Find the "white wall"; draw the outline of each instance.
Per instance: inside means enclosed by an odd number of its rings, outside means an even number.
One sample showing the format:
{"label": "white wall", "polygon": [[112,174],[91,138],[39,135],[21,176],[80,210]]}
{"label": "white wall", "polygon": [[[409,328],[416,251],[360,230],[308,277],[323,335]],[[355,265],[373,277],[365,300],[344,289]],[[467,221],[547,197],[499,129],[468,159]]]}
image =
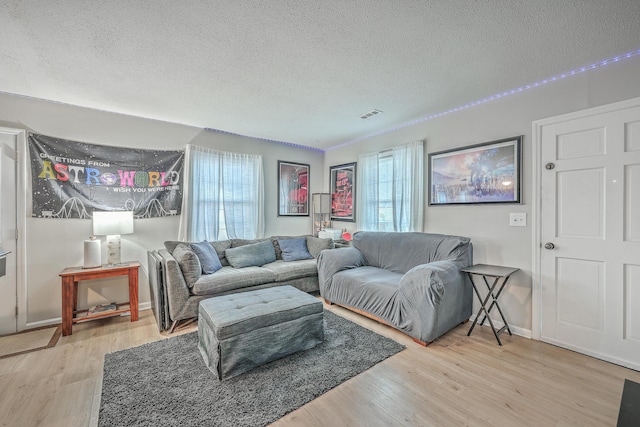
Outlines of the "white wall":
{"label": "white wall", "polygon": [[[501,301],[508,320],[524,334],[531,329],[531,270],[532,260],[531,211],[531,121],[640,96],[640,58],[633,58],[519,94],[363,141],[325,154],[289,146],[152,120],[103,112],[4,94],[0,94],[0,126],[22,129],[56,137],[99,144],[157,149],[183,149],[188,142],[229,151],[259,153],[263,155],[265,172],[265,203],[266,235],[310,233],[310,220],[306,218],[277,217],[276,175],[277,159],[311,164],[311,192],[328,191],[328,166],[356,161],[358,153],[378,150],[418,139],[426,139],[426,153],[523,134],[523,203],[519,205],[483,206],[425,206],[425,231],[464,235],[472,238],[475,250],[475,262],[502,264],[521,268]],[[65,266],[82,265],[82,242],[90,235],[90,221],[27,218],[26,237],[27,261],[27,325],[35,326],[60,319],[61,299],[59,273]],[[176,239],[178,231],[178,217],[136,220],[135,234],[123,236],[123,260],[139,260],[143,266],[140,273],[140,303],[149,302],[146,250],[162,247],[163,240]],[[102,302],[127,300],[126,284],[116,286],[108,279],[81,286],[78,306],[84,307]],[[524,212],[528,214],[527,228],[508,227],[509,212]],[[334,226],[355,231],[355,223],[334,222]]]}
{"label": "white wall", "polygon": [[[256,153],[263,155],[265,187],[265,235],[311,233],[310,217],[277,217],[277,160],[284,160],[310,164],[310,192],[320,192],[323,187],[323,153],[240,136],[208,131],[197,128],[141,118],[115,114],[4,94],[0,94],[0,126],[20,129],[51,136],[90,143],[151,149],[174,149],[183,150],[188,143],[216,148],[225,151]],[[27,281],[26,285],[27,327],[59,321],[61,314],[61,294],[59,273],[67,266],[83,265],[83,242],[91,233],[91,220],[72,220],[34,218],[28,217],[26,221]],[[122,260],[136,260],[142,263],[139,279],[139,300],[142,305],[149,302],[149,295],[146,250],[163,247],[163,241],[177,239],[179,217],[168,217],[135,220],[135,234],[122,237]],[[80,285],[78,304],[80,308],[104,302],[129,300],[125,279],[103,279]],[[103,237],[103,263],[106,260]]]}
{"label": "white wall", "polygon": [[[325,156],[325,189],[328,188],[328,166],[355,161],[360,152],[371,152],[420,139],[426,140],[425,155],[425,172],[428,168],[428,153],[524,134],[523,151],[523,203],[518,205],[429,206],[425,203],[425,216],[424,231],[429,232],[470,236],[474,245],[474,262],[504,265],[522,269],[511,280],[510,285],[501,299],[501,306],[509,323],[521,334],[528,335],[531,330],[532,244],[531,203],[532,121],[561,114],[640,96],[640,58],[633,58],[540,87],[479,106],[408,127],[335,150],[328,151]],[[521,228],[508,226],[510,212],[523,212],[527,214],[527,227]],[[355,223],[334,223],[334,228],[346,228],[355,232]],[[425,173],[425,193],[427,188],[427,173]]]}

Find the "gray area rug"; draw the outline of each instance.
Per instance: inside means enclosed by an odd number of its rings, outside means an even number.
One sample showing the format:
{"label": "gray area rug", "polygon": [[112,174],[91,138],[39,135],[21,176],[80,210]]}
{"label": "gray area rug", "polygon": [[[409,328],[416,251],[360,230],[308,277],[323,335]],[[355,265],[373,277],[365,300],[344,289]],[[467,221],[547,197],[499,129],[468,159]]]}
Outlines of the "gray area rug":
{"label": "gray area rug", "polygon": [[101,426],[264,426],[278,419],[349,379],[402,350],[404,346],[325,310],[324,318],[325,342],[315,348],[280,359],[220,383],[207,368],[197,348],[197,332],[163,340],[106,355],[105,359],[99,422]]}

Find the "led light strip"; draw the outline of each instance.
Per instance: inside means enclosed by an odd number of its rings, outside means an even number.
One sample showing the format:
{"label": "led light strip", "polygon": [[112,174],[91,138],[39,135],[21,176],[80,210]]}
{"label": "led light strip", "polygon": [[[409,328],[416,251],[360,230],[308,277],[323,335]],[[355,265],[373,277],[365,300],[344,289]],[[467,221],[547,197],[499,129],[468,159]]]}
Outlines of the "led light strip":
{"label": "led light strip", "polygon": [[611,64],[629,58],[640,55],[640,49],[634,51],[582,67],[542,80],[513,89],[472,102],[441,112],[432,114],[401,124],[397,126],[360,137],[325,149],[324,151],[328,151],[336,149],[380,135],[395,131],[409,126],[463,110],[514,94],[518,93],[556,81]]}

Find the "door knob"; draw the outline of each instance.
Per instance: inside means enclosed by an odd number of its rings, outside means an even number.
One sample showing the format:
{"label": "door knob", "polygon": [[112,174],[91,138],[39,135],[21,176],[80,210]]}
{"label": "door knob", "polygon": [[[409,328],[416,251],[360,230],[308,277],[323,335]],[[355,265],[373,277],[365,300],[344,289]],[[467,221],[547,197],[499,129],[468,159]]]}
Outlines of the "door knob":
{"label": "door knob", "polygon": [[556,247],[555,246],[553,243],[549,242],[548,242],[544,244],[544,248],[548,250],[552,250]]}

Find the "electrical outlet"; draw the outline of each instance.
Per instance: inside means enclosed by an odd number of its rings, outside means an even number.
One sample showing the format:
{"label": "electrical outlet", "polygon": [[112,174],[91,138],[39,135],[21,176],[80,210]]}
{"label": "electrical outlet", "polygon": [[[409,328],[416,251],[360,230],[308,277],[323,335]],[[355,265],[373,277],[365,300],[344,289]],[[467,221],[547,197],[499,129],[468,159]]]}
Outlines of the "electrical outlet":
{"label": "electrical outlet", "polygon": [[526,213],[510,213],[510,218],[509,225],[512,227],[526,227]]}

